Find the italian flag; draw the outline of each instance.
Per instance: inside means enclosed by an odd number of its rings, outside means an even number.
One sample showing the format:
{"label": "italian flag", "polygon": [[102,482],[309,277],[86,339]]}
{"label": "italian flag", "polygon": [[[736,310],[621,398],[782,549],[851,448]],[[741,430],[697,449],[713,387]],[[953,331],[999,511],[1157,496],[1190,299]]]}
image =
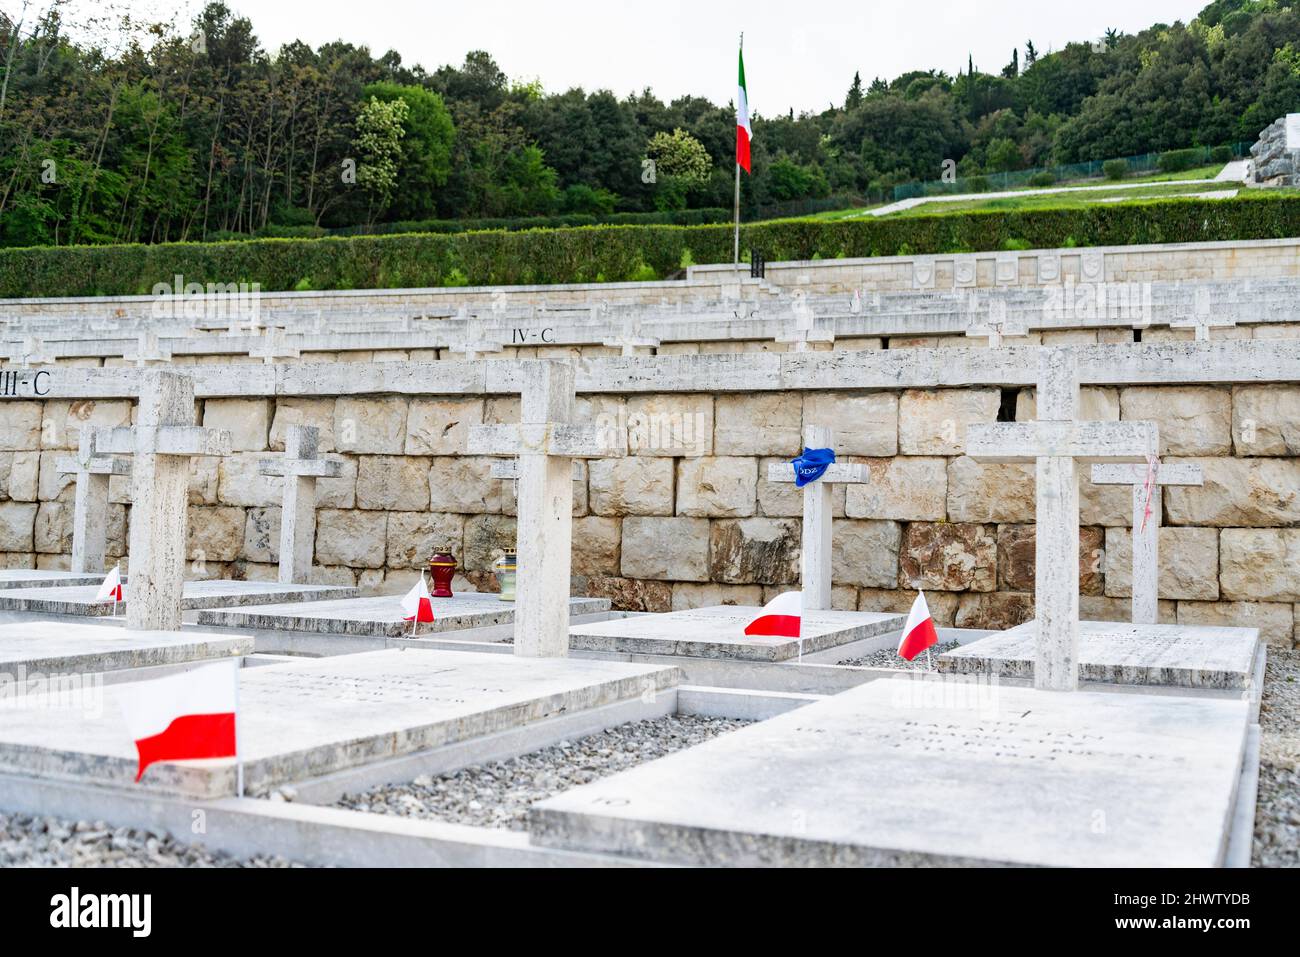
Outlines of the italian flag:
{"label": "italian flag", "polygon": [[737,101],[737,139],[736,162],[747,173],[751,173],[750,147],[752,137],[752,130],[749,109],[742,47],[739,58],[739,81]]}

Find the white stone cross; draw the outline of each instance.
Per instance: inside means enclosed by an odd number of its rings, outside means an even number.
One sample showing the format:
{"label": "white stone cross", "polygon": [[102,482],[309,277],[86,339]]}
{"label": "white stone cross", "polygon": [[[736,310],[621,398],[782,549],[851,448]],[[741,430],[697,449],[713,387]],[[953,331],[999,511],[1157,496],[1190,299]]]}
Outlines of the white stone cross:
{"label": "white stone cross", "polygon": [[281,584],[304,583],[309,581],[314,554],[316,479],[337,477],[341,474],[342,462],[322,459],[318,456],[319,428],[294,425],[287,428],[284,457],[259,461],[258,468],[261,475],[285,477],[281,513],[278,579]]}
{"label": "white stone cross", "polygon": [[137,341],[134,351],[129,351],[123,356],[126,361],[135,363],[136,367],[144,367],[169,363],[172,357],[171,348],[163,346],[157,331],[147,330],[141,330],[138,334]]}
{"label": "white stone cross", "polygon": [[1159,554],[1158,536],[1162,518],[1162,486],[1199,486],[1203,484],[1203,470],[1199,464],[1160,464],[1158,459],[1149,464],[1135,465],[1113,464],[1097,464],[1092,467],[1092,483],[1100,485],[1131,485],[1133,494],[1131,598],[1133,624],[1158,624],[1158,576]]}
{"label": "white stone cross", "polygon": [[132,454],[132,509],[129,540],[130,588],[127,604],[127,628],[135,630],[177,630],[182,622],[183,575],[187,541],[188,481],[192,456],[230,455],[232,440],[230,432],[194,426],[194,391],[192,378],[169,371],[147,370],[141,378],[136,425],[100,431],[95,451],[105,454]]}
{"label": "white stone cross", "polygon": [[779,334],[776,338],[775,342],[790,344],[793,352],[800,353],[812,351],[812,343],[823,342],[833,343],[835,338],[834,331],[816,328],[814,311],[801,292],[797,297],[793,308],[794,316],[794,328],[793,332]]}
{"label": "white stone cross", "polygon": [[605,339],[602,344],[607,347],[620,349],[621,356],[626,357],[641,355],[651,355],[651,350],[659,348],[661,342],[659,338],[643,334],[640,320],[635,316],[629,316],[623,321],[620,335]]}
{"label": "white stone cross", "polygon": [[486,339],[474,339],[467,328],[465,333],[449,346],[449,351],[462,355],[466,361],[473,361],[486,354],[501,353],[504,349],[503,344],[498,341]]}
{"label": "white stone cross", "polygon": [[55,464],[59,473],[76,475],[71,572],[82,574],[102,572],[104,568],[107,537],[110,478],[114,475],[129,475],[131,470],[129,461],[97,453],[101,430],[93,427],[82,427],[78,452],[75,456],[60,457]]}
{"label": "white stone cross", "polygon": [[[869,470],[866,465],[833,463],[822,478],[803,487],[803,523],[801,557],[801,583],[804,609],[809,610],[831,610],[832,578],[832,484],[863,484],[869,482]],[[810,426],[805,430],[804,443],[806,448],[832,448],[833,432],[828,427]],[[769,464],[768,478],[770,482],[795,483],[795,471],[792,462]]]}
{"label": "white stone cross", "polygon": [[1224,314],[1216,318],[1213,314],[1210,290],[1202,285],[1195,288],[1192,314],[1170,321],[1170,328],[1194,328],[1196,341],[1209,341],[1211,328],[1222,328],[1233,327],[1237,324],[1235,317],[1229,314]]}
{"label": "white stone cross", "polygon": [[987,338],[989,348],[998,348],[1002,345],[1004,337],[1028,337],[1028,324],[1022,319],[1010,319],[1008,315],[1007,303],[1000,299],[990,299],[987,311],[982,318],[977,316],[977,294],[972,294],[969,306],[970,321],[965,336],[972,338]]}
{"label": "white stone cross", "polygon": [[39,337],[25,336],[10,349],[7,359],[10,364],[22,368],[29,368],[33,366],[53,364],[57,361],[53,353],[47,349],[44,343]]}
{"label": "white stone cross", "polygon": [[521,363],[521,424],[471,427],[466,448],[471,455],[519,456],[517,547],[519,566],[516,594],[514,654],[523,657],[566,657],[568,650],[573,488],[572,459],[626,456],[628,431],[619,425],[603,428],[575,425],[575,365],[565,360],[535,360]]}
{"label": "white stone cross", "polygon": [[287,330],[282,326],[268,327],[261,336],[254,337],[248,353],[251,358],[261,358],[266,365],[275,364],[279,359],[294,358],[300,358],[300,350],[297,345],[291,343]]}
{"label": "white stone cross", "polygon": [[979,462],[1036,462],[1036,526],[1035,603],[1037,634],[1034,667],[1035,688],[1051,690],[1076,690],[1078,681],[1079,521],[1077,462],[1104,461],[1144,464],[1158,453],[1159,440],[1157,424],[1146,422],[1078,422],[1079,392],[1077,364],[1069,349],[1044,349],[1040,351],[1037,394],[1038,421],[974,425],[967,427],[967,455]]}

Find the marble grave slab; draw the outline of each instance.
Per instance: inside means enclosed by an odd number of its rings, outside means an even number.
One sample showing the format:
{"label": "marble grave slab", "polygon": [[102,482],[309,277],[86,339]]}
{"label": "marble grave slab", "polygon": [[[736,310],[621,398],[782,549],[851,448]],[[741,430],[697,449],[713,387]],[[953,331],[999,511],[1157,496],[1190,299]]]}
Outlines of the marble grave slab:
{"label": "marble grave slab", "polygon": [[32,569],[0,569],[0,589],[27,589],[49,587],[98,586],[104,579],[104,574],[85,574],[63,571]]}
{"label": "marble grave slab", "polygon": [[81,674],[178,664],[254,654],[254,640],[250,637],[212,634],[195,631],[169,632],[130,631],[106,623],[67,621],[35,621],[0,624],[0,673],[16,678],[36,674]]}
{"label": "marble grave slab", "polygon": [[[289,601],[304,602],[353,597],[359,590],[352,587],[312,585],[285,585],[269,582],[205,580],[184,582],[182,609],[189,611],[215,607],[257,605]],[[0,590],[0,611],[104,617],[114,614],[114,602],[94,602],[101,578],[92,586],[29,588]],[[126,601],[117,604],[116,613],[121,618],[130,599],[129,578],[124,589]]]}

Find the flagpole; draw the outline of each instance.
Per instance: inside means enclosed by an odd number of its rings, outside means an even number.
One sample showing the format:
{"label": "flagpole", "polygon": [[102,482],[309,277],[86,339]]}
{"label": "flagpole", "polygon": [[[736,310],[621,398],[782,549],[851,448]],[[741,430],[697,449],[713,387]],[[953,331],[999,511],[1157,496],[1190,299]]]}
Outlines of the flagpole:
{"label": "flagpole", "polygon": [[[741,166],[737,156],[735,172],[734,205],[734,234],[733,257],[733,267],[739,274],[739,246],[740,210]],[[743,55],[743,31],[740,35],[740,50]]]}
{"label": "flagpole", "polygon": [[244,776],[244,769],[239,740],[240,706],[240,686],[239,675],[241,664],[241,658],[233,658],[234,670],[235,694],[235,739],[237,782],[237,797],[241,798],[245,797]]}

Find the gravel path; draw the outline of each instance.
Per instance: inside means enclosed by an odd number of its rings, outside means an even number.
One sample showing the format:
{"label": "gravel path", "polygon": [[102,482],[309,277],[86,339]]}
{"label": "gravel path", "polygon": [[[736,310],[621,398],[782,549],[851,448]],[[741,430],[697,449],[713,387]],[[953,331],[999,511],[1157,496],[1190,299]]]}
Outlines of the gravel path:
{"label": "gravel path", "polygon": [[438,777],[422,776],[408,783],[378,787],[359,794],[345,795],[336,806],[367,812],[389,814],[477,826],[526,831],[528,810],[534,803],[554,795],[706,741],[749,723],[737,720],[675,715],[663,718],[629,723],[574,741],[568,741],[508,760],[470,767]]}
{"label": "gravel path", "polygon": [[838,661],[836,665],[895,669],[902,670],[933,670],[933,659],[960,646],[957,640],[939,644],[930,649],[930,663],[927,665],[927,656],[923,653],[910,663],[898,656],[896,649],[886,648],[861,657]]}
{"label": "gravel path", "polygon": [[294,867],[279,857],[258,857],[241,860],[178,843],[165,834],[124,827],[114,828],[102,822],[71,822],[55,819],[0,813],[0,867],[113,867],[136,868],[159,867]]}
{"label": "gravel path", "polygon": [[1282,651],[1270,648],[1260,717],[1261,733],[1261,762],[1253,857],[1254,867],[1300,867],[1300,650]]}

